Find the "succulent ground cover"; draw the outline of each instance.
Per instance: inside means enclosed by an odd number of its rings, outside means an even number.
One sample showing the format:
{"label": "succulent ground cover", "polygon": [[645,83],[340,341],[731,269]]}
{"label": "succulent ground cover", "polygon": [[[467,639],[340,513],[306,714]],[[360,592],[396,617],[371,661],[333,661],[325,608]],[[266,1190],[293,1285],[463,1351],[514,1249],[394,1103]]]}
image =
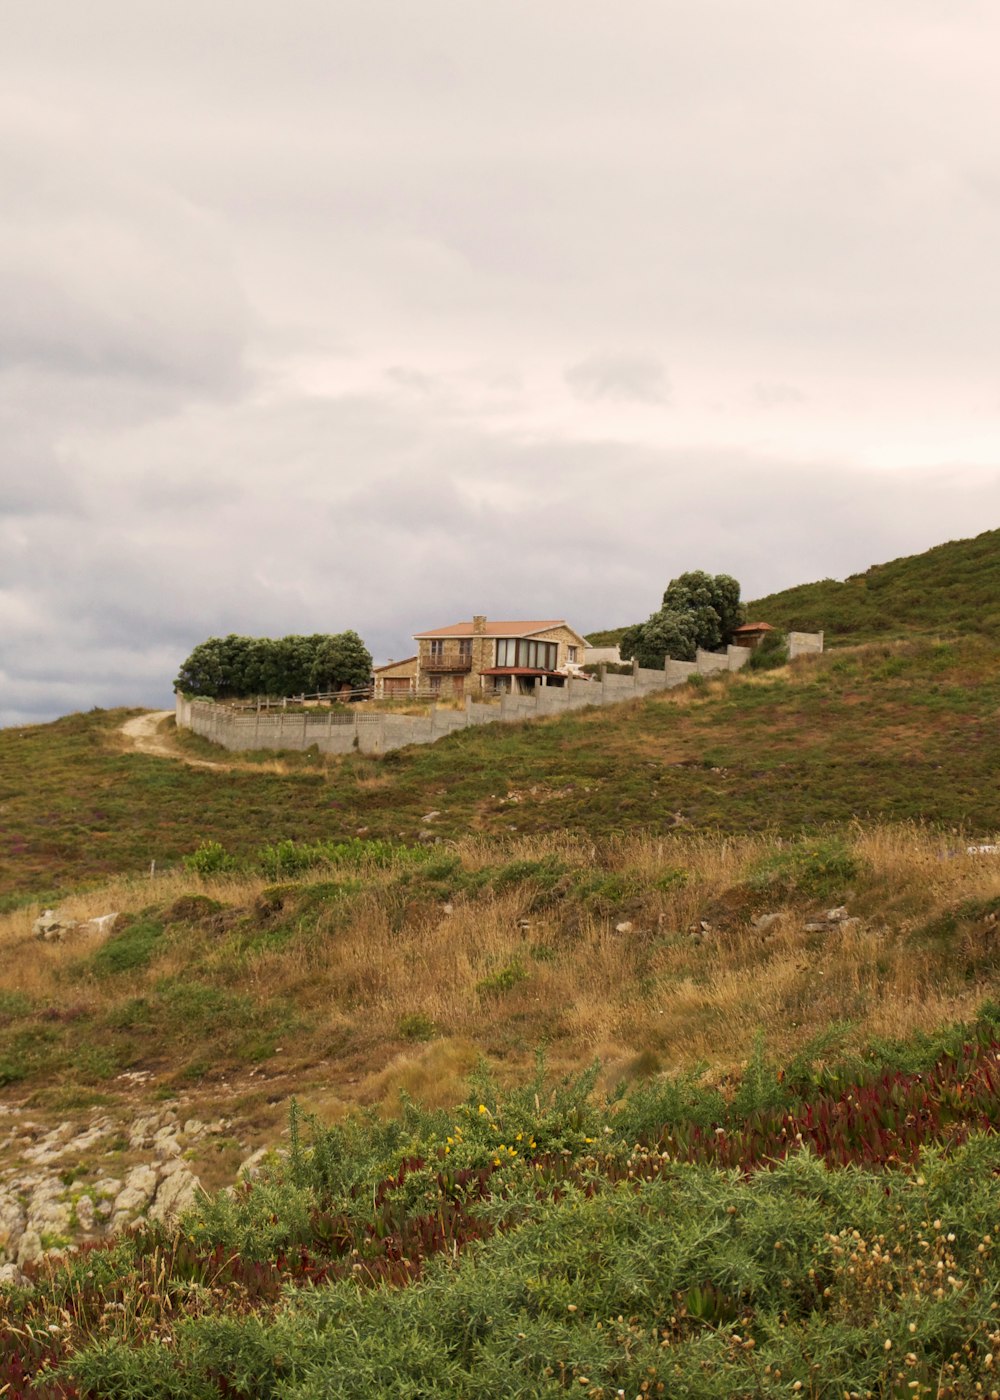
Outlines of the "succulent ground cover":
{"label": "succulent ground cover", "polygon": [[[887,1062],[852,1080],[852,1067],[826,1071],[823,1089],[805,1060],[784,1076],[761,1055],[734,1095],[667,1077],[613,1102],[594,1099],[594,1073],[554,1083],[543,1072],[507,1091],[481,1070],[465,1102],[430,1114],[409,1103],[395,1122],[354,1119],[331,1129],[293,1115],[288,1149],[256,1181],[195,1208],[174,1233],[156,1229],[34,1269],[31,1289],[10,1294],[0,1327],[9,1393],[24,1396],[358,1396],[591,1395],[966,1395],[990,1393],[1000,1333],[995,1266],[1000,1210],[1000,1141],[987,1121],[1000,1044],[992,1013],[924,1049],[923,1094],[905,1152],[885,1154],[885,1125],[900,1125],[901,1087],[914,1079]],[[823,1158],[775,1133],[777,1117],[805,1104],[840,1125],[837,1149]],[[740,1160],[723,1171],[711,1139],[723,1133],[744,1144]],[[711,1129],[695,1148],[691,1127]]]}

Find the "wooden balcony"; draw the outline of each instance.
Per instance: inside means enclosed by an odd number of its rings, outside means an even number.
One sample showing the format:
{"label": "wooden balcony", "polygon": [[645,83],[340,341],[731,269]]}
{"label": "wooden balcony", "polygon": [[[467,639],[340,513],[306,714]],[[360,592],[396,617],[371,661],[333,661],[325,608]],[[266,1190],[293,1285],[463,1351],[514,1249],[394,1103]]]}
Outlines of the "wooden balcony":
{"label": "wooden balcony", "polygon": [[472,671],[472,655],[445,655],[421,658],[420,663],[421,670],[430,674],[453,673],[466,673]]}

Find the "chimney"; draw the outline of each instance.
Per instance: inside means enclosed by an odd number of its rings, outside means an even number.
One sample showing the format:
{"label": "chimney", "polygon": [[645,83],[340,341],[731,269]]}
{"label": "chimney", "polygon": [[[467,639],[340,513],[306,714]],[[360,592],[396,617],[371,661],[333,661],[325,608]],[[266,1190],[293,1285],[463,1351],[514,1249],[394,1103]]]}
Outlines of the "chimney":
{"label": "chimney", "polygon": [[475,615],[472,620],[473,624],[473,634],[477,636],[481,636],[485,634],[487,620],[485,615]]}

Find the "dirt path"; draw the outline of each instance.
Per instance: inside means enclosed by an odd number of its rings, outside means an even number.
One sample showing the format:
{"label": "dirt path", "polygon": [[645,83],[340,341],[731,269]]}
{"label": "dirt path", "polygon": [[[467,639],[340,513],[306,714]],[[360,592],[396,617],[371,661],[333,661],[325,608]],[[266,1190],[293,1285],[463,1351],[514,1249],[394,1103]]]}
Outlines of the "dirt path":
{"label": "dirt path", "polygon": [[206,769],[227,770],[233,765],[190,757],[180,752],[171,742],[169,737],[160,731],[164,722],[173,717],[174,711],[166,710],[147,713],[127,720],[121,727],[120,733],[136,751],[150,755],[182,762],[194,767]]}

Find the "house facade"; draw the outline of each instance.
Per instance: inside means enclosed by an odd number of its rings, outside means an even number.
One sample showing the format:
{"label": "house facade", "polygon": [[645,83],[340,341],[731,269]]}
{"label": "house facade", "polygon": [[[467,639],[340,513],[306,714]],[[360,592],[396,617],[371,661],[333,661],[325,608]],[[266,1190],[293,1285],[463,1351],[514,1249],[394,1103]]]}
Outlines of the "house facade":
{"label": "house facade", "polygon": [[558,686],[585,660],[586,640],[563,620],[492,620],[480,614],[467,621],[415,634],[418,651],[415,657],[375,670],[375,693],[386,698],[404,693],[404,679],[409,685],[408,693],[449,698],[475,697],[503,693],[531,693],[540,677]]}
{"label": "house facade", "polygon": [[415,655],[400,661],[391,661],[385,665],[375,668],[373,673],[375,698],[384,699],[403,698],[414,693],[416,688],[415,684],[417,664],[417,659]]}

